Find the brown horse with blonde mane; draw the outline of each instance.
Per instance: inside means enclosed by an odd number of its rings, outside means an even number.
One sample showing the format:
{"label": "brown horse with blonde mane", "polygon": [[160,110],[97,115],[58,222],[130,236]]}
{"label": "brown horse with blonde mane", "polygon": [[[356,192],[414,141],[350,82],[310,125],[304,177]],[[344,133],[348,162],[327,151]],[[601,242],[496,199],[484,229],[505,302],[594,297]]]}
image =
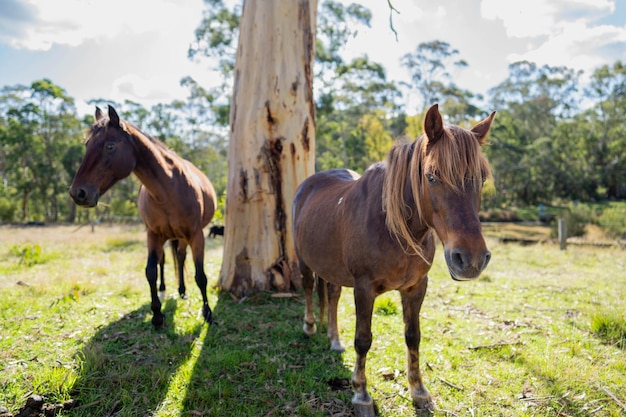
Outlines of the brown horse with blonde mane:
{"label": "brown horse with blonde mane", "polygon": [[[478,214],[483,183],[491,175],[488,162],[481,151],[495,116],[495,112],[469,130],[456,126],[446,126],[436,104],[425,113],[424,134],[412,143],[397,143],[392,147],[385,162],[373,165],[360,176],[344,168],[317,173],[303,181],[296,193],[293,208],[294,236],[303,279],[306,302],[304,322],[304,332],[311,337],[316,331],[312,294],[317,277],[318,290],[328,294],[328,334],[332,351],[343,351],[337,328],[337,306],[342,287],[353,287],[356,311],[356,327],[354,345],[357,357],[351,380],[355,392],[352,402],[358,415],[374,415],[373,401],[367,390],[365,369],[366,357],[372,342],[371,323],[375,298],[386,291],[398,290],[401,296],[404,318],[410,392],[416,409],[434,410],[434,402],[423,382],[419,364],[420,327],[419,314],[427,287],[428,275],[435,253],[435,231],[444,248],[445,260],[452,278],[459,281],[477,278],[487,265],[491,255],[483,238]],[[324,311],[324,297],[320,297],[320,316]]]}
{"label": "brown horse with blonde mane", "polygon": [[217,205],[215,191],[210,181],[198,168],[169,149],[160,141],[147,135],[131,124],[121,120],[113,107],[109,105],[107,118],[98,107],[95,113],[95,122],[89,131],[85,144],[86,152],[69,191],[72,198],[80,206],[93,207],[98,203],[99,197],[120,180],[134,173],[141,183],[138,199],[139,213],[147,228],[148,259],[145,273],[150,287],[151,295],[152,323],[157,329],[165,324],[165,318],[161,311],[161,304],[157,290],[158,265],[161,266],[161,290],[165,289],[163,278],[164,246],[166,241],[171,240],[178,276],[180,296],[185,298],[184,267],[187,244],[191,247],[195,268],[195,280],[201,292],[203,303],[202,315],[207,322],[212,323],[212,315],[207,296],[207,279],[204,269],[204,252],[205,242],[203,229],[211,220]]}

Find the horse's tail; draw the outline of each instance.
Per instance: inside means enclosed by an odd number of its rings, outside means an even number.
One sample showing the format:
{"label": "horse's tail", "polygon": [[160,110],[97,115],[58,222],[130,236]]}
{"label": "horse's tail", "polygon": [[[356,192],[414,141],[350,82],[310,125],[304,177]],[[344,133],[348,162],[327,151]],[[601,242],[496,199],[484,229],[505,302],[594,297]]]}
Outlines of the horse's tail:
{"label": "horse's tail", "polygon": [[170,244],[172,252],[174,269],[176,271],[176,275],[178,275],[178,256],[177,254],[179,243],[178,239],[174,239],[170,241]]}
{"label": "horse's tail", "polygon": [[326,313],[326,309],[328,305],[328,290],[326,281],[322,278],[315,274],[318,295],[319,301],[319,310],[320,324],[327,320]]}

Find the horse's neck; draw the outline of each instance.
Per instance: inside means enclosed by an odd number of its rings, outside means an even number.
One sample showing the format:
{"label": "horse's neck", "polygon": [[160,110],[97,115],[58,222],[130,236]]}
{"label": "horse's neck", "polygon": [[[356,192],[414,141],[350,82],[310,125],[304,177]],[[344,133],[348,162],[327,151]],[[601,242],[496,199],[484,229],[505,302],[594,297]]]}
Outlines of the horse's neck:
{"label": "horse's neck", "polygon": [[170,187],[165,186],[172,178],[174,165],[170,153],[150,140],[147,136],[138,133],[134,135],[134,146],[136,157],[136,163],[134,173],[148,192],[158,200],[168,198]]}

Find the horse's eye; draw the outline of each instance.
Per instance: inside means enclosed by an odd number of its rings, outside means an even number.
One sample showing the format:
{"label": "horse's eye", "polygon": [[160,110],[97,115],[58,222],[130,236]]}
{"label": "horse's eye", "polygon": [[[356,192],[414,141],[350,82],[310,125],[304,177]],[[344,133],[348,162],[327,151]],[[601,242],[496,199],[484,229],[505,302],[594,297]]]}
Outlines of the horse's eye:
{"label": "horse's eye", "polygon": [[114,142],[109,142],[105,144],[105,149],[107,152],[111,152],[115,150],[115,146],[116,147]]}
{"label": "horse's eye", "polygon": [[437,182],[436,177],[432,174],[426,174],[426,178],[429,184],[435,184]]}

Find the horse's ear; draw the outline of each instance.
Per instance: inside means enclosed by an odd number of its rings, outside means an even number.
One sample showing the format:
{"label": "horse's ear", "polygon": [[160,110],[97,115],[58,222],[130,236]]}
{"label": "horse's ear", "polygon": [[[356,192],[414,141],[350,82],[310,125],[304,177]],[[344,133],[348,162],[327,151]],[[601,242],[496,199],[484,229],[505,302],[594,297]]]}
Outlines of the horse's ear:
{"label": "horse's ear", "polygon": [[96,105],[95,116],[95,120],[98,121],[103,117],[103,114],[101,109],[97,106]]}
{"label": "horse's ear", "polygon": [[116,127],[120,127],[120,120],[118,115],[116,111],[113,107],[109,105],[108,108],[109,123],[115,126]]}
{"label": "horse's ear", "polygon": [[430,146],[437,142],[443,136],[445,132],[443,119],[438,109],[438,104],[433,104],[428,110],[425,117],[424,122],[424,132],[428,139],[428,146]]}
{"label": "horse's ear", "polygon": [[483,145],[490,130],[492,123],[495,118],[496,112],[494,111],[486,118],[474,126],[471,130],[477,137],[480,144]]}

